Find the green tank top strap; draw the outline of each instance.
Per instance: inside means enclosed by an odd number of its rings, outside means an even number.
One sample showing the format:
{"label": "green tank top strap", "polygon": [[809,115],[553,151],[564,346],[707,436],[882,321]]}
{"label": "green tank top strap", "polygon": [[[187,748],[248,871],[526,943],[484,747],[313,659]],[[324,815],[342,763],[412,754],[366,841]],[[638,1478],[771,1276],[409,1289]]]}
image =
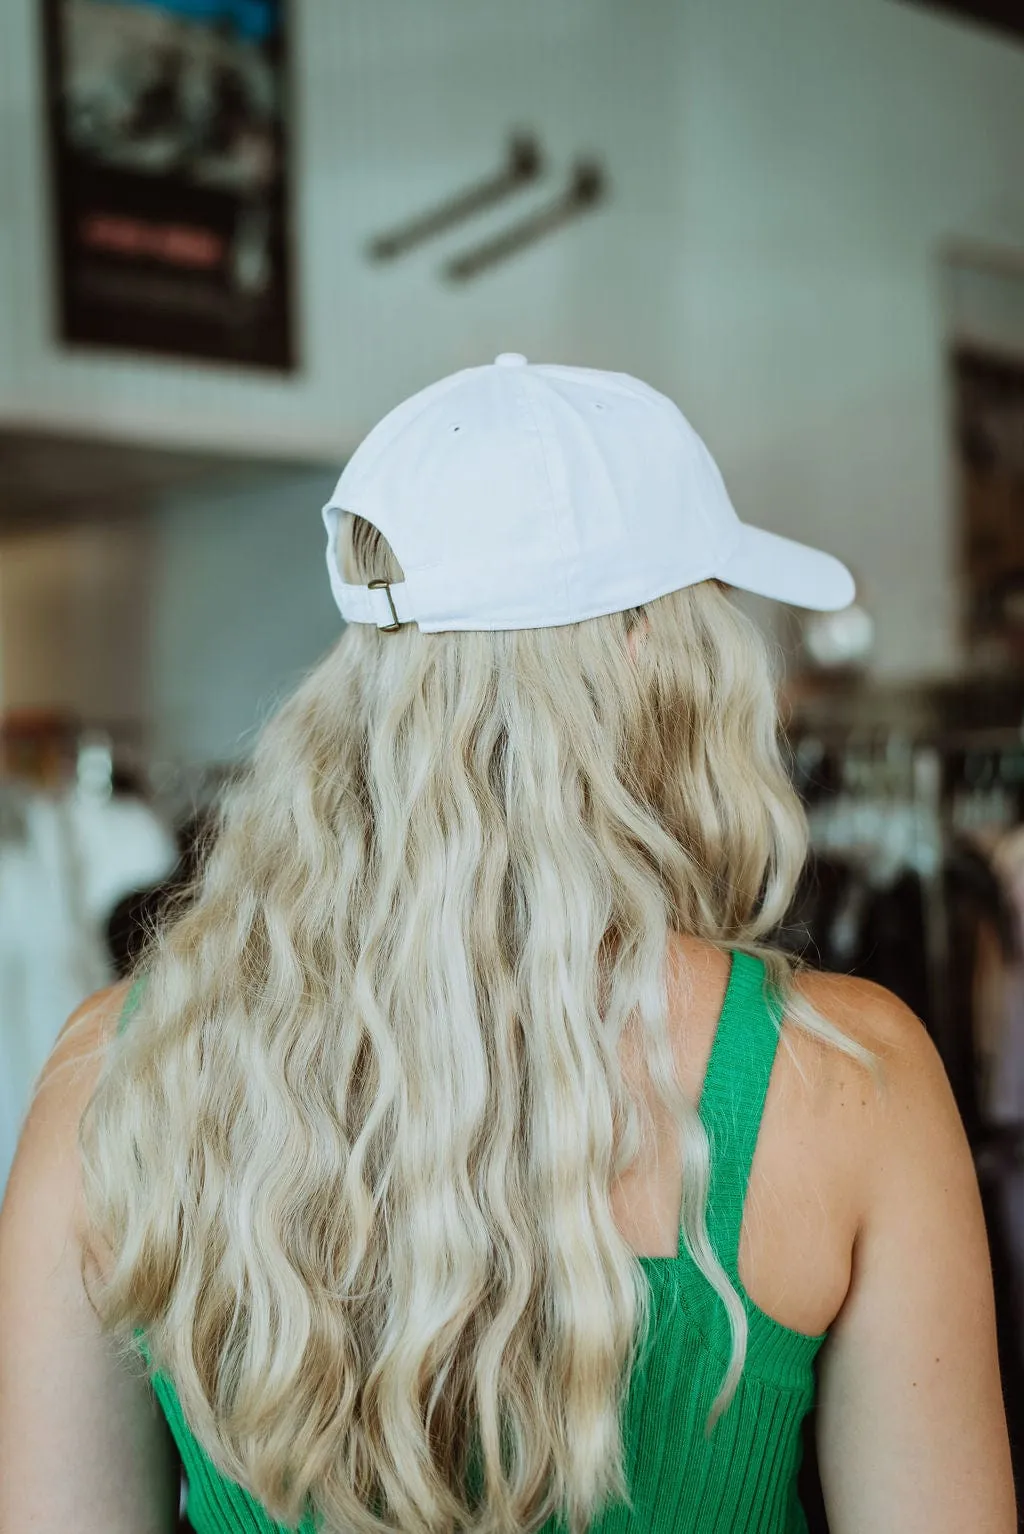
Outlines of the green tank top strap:
{"label": "green tank top strap", "polygon": [[[124,1002],[118,1022],[117,1033],[121,1034],[136,1011],[144,994],[146,983],[145,977],[138,977],[132,985]],[[151,1357],[143,1328],[136,1327],[133,1334],[136,1346],[147,1367],[151,1366]]]}
{"label": "green tank top strap", "polygon": [[709,1136],[711,1151],[711,1173],[708,1209],[708,1229],[711,1243],[727,1273],[736,1278],[744,1205],[770,1078],[779,1040],[783,1008],[776,992],[769,991],[765,967],[761,960],[737,951],[733,955],[726,995],[708,1063],[700,1103],[700,1115]]}
{"label": "green tank top strap", "polygon": [[133,984],[125,1000],[118,1023],[117,1034],[122,1033],[141,1002],[145,989],[146,982],[145,977],[140,977]]}

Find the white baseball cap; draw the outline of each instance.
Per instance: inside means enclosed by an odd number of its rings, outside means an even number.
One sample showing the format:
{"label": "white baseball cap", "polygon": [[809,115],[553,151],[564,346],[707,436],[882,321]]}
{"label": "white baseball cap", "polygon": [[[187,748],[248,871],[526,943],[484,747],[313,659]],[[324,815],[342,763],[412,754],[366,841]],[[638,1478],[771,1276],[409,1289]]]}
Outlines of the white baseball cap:
{"label": "white baseball cap", "polygon": [[[513,629],[562,625],[630,608],[709,578],[799,607],[824,611],[845,608],[855,597],[850,571],[831,555],[740,522],[711,454],[673,401],[628,374],[529,362],[519,353],[505,353],[490,364],[463,370],[431,385],[392,410],[365,438],[346,466],[323,513],[328,533],[328,567],[335,601],[345,621],[387,628],[414,621],[422,631]],[[344,582],[337,564],[338,524],[345,511],[359,514],[383,533],[405,573],[402,582],[361,585]]]}

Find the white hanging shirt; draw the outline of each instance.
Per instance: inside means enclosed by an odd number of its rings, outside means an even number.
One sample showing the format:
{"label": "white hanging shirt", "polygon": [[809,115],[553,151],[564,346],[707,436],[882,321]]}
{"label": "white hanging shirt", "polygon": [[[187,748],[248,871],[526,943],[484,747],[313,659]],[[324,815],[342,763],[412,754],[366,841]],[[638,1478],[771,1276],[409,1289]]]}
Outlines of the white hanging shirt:
{"label": "white hanging shirt", "polygon": [[174,838],[149,807],[136,799],[73,794],[59,800],[39,795],[26,800],[24,837],[0,845],[0,1194],[5,1186],[23,1120],[38,1076],[66,1019],[89,994],[111,983],[114,977],[105,942],[105,924],[115,904],[128,893],[161,882],[178,862]]}

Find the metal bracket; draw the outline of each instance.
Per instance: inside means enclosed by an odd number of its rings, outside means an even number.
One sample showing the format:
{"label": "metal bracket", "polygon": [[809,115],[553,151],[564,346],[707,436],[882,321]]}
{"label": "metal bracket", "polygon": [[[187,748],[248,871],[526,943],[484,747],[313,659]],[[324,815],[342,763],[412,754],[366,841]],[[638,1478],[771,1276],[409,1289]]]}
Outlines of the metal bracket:
{"label": "metal bracket", "polygon": [[557,199],[504,232],[446,263],[442,273],[450,282],[466,281],[591,209],[603,200],[608,190],[607,178],[603,167],[597,161],[581,160],[574,166],[568,187]]}
{"label": "metal bracket", "polygon": [[376,261],[390,260],[499,202],[540,178],[544,168],[544,155],[537,140],[531,134],[519,133],[513,135],[509,143],[505,166],[497,174],[472,186],[433,209],[372,240],[369,247],[370,258]]}

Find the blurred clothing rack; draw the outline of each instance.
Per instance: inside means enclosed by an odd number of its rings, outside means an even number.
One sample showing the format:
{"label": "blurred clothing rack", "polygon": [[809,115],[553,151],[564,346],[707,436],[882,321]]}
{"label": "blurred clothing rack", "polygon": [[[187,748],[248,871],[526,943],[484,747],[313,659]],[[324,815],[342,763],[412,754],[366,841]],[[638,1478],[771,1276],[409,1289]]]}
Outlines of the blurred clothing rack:
{"label": "blurred clothing rack", "polygon": [[973,727],[912,718],[910,729],[886,721],[873,724],[863,718],[847,723],[834,719],[807,724],[795,720],[788,731],[794,782],[806,805],[813,851],[829,856],[838,854],[883,881],[898,868],[912,869],[921,886],[927,979],[927,1024],[948,1069],[963,1068],[965,1020],[954,1013],[959,977],[952,973],[951,914],[947,908],[947,869],[968,842],[977,848],[994,847],[1000,835],[1024,823],[1024,733],[1019,726]]}
{"label": "blurred clothing rack", "polygon": [[[986,1222],[994,1284],[1000,1363],[1018,1481],[1024,1485],[1024,732],[1011,693],[1006,711],[949,691],[950,710],[932,708],[920,692],[903,710],[895,690],[879,700],[858,697],[845,720],[820,701],[811,718],[795,718],[788,731],[794,781],[807,810],[812,852],[805,884],[820,907],[816,927],[803,914],[794,935],[810,937],[823,967],[863,975],[888,986],[922,1017],[943,1061],[973,1154]],[[852,908],[867,938],[844,953],[833,937]]]}
{"label": "blurred clothing rack", "polygon": [[60,710],[21,710],[0,717],[0,786],[60,794],[75,787],[102,798],[119,793],[143,798],[170,823],[178,824],[209,808],[224,787],[237,779],[244,767],[234,762],[193,763],[153,753],[149,745],[149,728],[140,721],[84,719]]}

